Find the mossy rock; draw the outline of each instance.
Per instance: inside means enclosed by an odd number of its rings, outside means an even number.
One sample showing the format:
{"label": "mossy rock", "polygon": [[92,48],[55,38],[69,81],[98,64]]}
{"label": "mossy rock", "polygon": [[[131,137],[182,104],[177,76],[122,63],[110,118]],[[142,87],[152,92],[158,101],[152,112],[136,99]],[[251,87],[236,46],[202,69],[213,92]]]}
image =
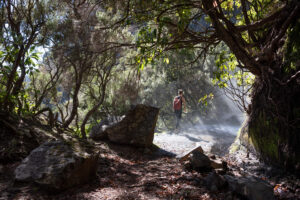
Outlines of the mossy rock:
{"label": "mossy rock", "polygon": [[238,151],[240,150],[245,151],[249,151],[253,153],[256,153],[255,146],[254,146],[252,138],[249,135],[249,117],[246,117],[246,118],[243,123],[237,134],[236,138],[234,142],[230,147],[229,149],[229,153],[233,153]]}
{"label": "mossy rock", "polygon": [[297,146],[297,141],[299,141],[299,136],[296,134],[299,134],[296,129],[284,129],[277,119],[267,115],[265,110],[261,110],[258,115],[249,122],[249,135],[253,142],[254,147],[255,147],[265,161],[274,165],[280,166],[290,171],[295,171],[299,174],[300,166],[300,149],[298,144]]}

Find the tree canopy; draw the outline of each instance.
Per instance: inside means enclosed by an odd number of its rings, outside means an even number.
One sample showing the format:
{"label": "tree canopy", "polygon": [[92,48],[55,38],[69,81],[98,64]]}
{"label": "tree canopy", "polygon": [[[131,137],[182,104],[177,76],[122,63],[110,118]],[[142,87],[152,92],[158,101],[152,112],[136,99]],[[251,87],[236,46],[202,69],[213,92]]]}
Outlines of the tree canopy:
{"label": "tree canopy", "polygon": [[146,58],[139,62],[149,63],[153,56],[167,50],[181,48],[198,48],[204,51],[199,53],[199,57],[209,51],[209,47],[218,45],[221,41],[225,42],[239,62],[239,67],[244,68],[257,76],[262,76],[263,72],[274,71],[278,71],[278,64],[273,65],[267,64],[270,60],[278,62],[278,58],[284,56],[280,56],[279,52],[284,45],[287,31],[299,16],[299,1],[249,1],[245,0],[235,1],[231,0],[225,1],[214,0],[194,1],[183,1],[178,0],[174,1],[123,1],[116,5],[112,5],[115,1],[107,8],[117,10],[123,8],[123,12],[120,22],[129,24],[138,23],[141,27],[137,41],[142,53],[149,51]]}

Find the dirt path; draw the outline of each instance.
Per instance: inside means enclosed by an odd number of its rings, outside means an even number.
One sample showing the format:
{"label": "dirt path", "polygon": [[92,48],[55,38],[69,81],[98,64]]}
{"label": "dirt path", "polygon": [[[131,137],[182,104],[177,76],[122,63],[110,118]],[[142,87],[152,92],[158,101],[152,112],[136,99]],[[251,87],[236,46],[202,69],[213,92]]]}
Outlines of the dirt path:
{"label": "dirt path", "polygon": [[215,124],[211,124],[209,125],[200,125],[184,129],[184,128],[178,132],[170,131],[158,134],[155,135],[153,143],[165,150],[180,156],[201,145],[204,151],[218,155],[223,156],[227,154],[229,146],[233,143],[239,128],[239,126],[234,126]]}

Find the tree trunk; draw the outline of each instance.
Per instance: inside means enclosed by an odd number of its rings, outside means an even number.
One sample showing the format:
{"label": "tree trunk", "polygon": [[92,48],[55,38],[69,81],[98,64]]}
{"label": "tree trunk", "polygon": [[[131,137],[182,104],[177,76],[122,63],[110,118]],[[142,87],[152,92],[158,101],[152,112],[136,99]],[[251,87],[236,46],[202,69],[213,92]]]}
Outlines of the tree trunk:
{"label": "tree trunk", "polygon": [[249,135],[253,142],[254,146],[264,160],[268,162],[285,168],[290,171],[300,172],[300,146],[298,143],[300,140],[300,89],[299,80],[296,79],[285,84],[279,81],[262,79],[257,78],[252,94],[251,112],[249,122]]}
{"label": "tree trunk", "polygon": [[79,103],[78,96],[81,84],[82,83],[78,84],[77,83],[75,90],[74,89],[73,99],[72,97],[73,101],[72,110],[69,118],[64,122],[63,127],[64,128],[68,128],[69,126],[72,122],[77,114]]}
{"label": "tree trunk", "polygon": [[86,139],[87,138],[85,128],[85,126],[89,119],[92,114],[96,112],[96,111],[100,106],[102,104],[103,100],[99,101],[96,105],[94,105],[92,109],[88,111],[88,112],[85,116],[80,128],[81,128],[81,132],[82,138]]}
{"label": "tree trunk", "polygon": [[86,139],[87,138],[85,128],[85,126],[89,119],[91,115],[95,113],[97,110],[102,104],[103,103],[106,91],[106,87],[107,83],[109,80],[107,78],[109,76],[110,72],[109,70],[109,73],[108,73],[106,78],[104,79],[101,79],[106,83],[102,83],[102,92],[100,100],[99,100],[85,116],[81,125],[81,134],[84,139]]}
{"label": "tree trunk", "polygon": [[73,66],[75,73],[76,81],[73,95],[72,97],[73,101],[72,110],[69,118],[67,119],[66,120],[63,125],[63,128],[68,128],[69,126],[72,122],[77,114],[79,105],[78,95],[81,87],[82,81],[84,70],[80,70],[78,73],[75,65],[73,65]]}

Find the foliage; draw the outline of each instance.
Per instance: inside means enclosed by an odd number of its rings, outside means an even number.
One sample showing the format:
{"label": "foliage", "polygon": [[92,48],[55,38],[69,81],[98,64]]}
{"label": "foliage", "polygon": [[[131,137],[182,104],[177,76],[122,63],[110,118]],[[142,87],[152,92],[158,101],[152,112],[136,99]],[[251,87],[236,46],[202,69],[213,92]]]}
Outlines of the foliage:
{"label": "foliage", "polygon": [[230,53],[229,54],[227,49],[219,53],[216,57],[216,69],[214,72],[213,84],[217,85],[224,90],[225,94],[234,101],[237,105],[242,111],[246,111],[249,104],[249,100],[248,96],[251,91],[252,85],[254,82],[254,76],[249,72],[242,68],[238,68],[239,64],[234,54]]}
{"label": "foliage", "polygon": [[[290,1],[286,2],[278,1],[247,1],[243,0],[237,1],[232,0],[223,2],[206,0],[201,2],[176,0],[160,2],[152,1],[130,1],[124,2],[114,1],[109,5],[117,3],[120,7],[123,6],[123,22],[133,21],[140,25],[137,41],[140,53],[137,58],[137,62],[142,68],[149,63],[153,62],[153,58],[160,58],[162,53],[169,50],[181,48],[185,48],[202,49],[201,53],[198,57],[204,56],[210,49],[209,47],[219,44],[222,39],[240,63],[239,67],[251,72],[257,76],[261,76],[262,64],[266,59],[271,58],[272,48],[281,48],[280,41],[292,21],[296,16],[298,5],[297,1]],[[270,41],[268,35],[272,29],[274,35]],[[276,25],[284,23],[284,26],[280,27]],[[259,51],[264,48],[264,55]],[[164,62],[169,62],[167,56]],[[291,15],[289,19],[287,15]],[[278,37],[275,37],[276,33]]]}
{"label": "foliage", "polygon": [[22,2],[7,0],[9,1],[1,1],[1,27],[0,32],[1,36],[0,45],[0,51],[1,67],[0,72],[1,80],[0,87],[1,91],[0,100],[0,106],[2,110],[13,112],[14,111],[20,114],[28,113],[31,106],[27,103],[28,95],[24,82],[27,76],[31,75],[36,69],[36,64],[34,60],[38,60],[39,56],[35,50],[37,46],[43,44],[45,40],[47,32],[46,27],[46,22],[52,15],[55,11],[52,6],[56,2],[42,1],[22,1]]}
{"label": "foliage", "polygon": [[284,69],[287,73],[288,72],[297,70],[297,66],[300,64],[296,62],[299,62],[300,52],[300,48],[299,50],[300,44],[300,39],[298,35],[298,34],[300,30],[300,21],[299,19],[295,22],[295,26],[291,27],[289,30],[288,34],[288,38],[285,45],[284,66],[285,66]]}
{"label": "foliage", "polygon": [[[279,70],[280,63],[275,65],[266,63],[274,58],[274,52],[281,51],[282,45],[280,38],[282,38],[295,17],[299,6],[297,1],[282,2],[280,1],[248,1],[244,0],[236,1],[203,1],[201,2],[177,0],[160,2],[154,1],[127,1],[123,2],[117,1],[107,2],[108,7],[113,13],[115,8],[120,8],[124,11],[120,21],[125,25],[136,23],[139,28],[136,43],[138,47],[138,53],[136,58],[136,62],[141,70],[148,65],[156,65],[156,61],[162,59],[166,64],[170,64],[170,59],[165,52],[176,49],[183,49],[197,52],[196,58],[205,60],[208,53],[218,54],[216,61],[217,69],[215,73],[214,83],[220,86],[235,101],[241,109],[250,112],[248,108],[248,96],[255,77],[266,77],[263,74]],[[220,54],[216,50],[218,45],[226,44],[229,48]],[[284,24],[284,26],[277,26],[280,24]],[[120,16],[120,9],[118,13]]]}

